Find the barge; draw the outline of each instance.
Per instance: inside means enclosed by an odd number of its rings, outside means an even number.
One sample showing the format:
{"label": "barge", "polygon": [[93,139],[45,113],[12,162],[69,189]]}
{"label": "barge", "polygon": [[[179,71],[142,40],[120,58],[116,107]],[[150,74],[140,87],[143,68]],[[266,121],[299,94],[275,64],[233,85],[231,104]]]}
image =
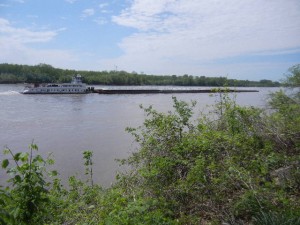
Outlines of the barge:
{"label": "barge", "polygon": [[217,89],[214,88],[210,89],[194,90],[190,89],[182,90],[184,89],[178,90],[179,89],[168,90],[148,89],[97,89],[93,90],[93,93],[104,94],[110,95],[111,94],[174,94],[193,93],[226,93],[230,93],[234,92],[238,93],[245,92],[259,92],[256,90],[247,90],[229,89],[225,89],[227,88],[221,89]]}

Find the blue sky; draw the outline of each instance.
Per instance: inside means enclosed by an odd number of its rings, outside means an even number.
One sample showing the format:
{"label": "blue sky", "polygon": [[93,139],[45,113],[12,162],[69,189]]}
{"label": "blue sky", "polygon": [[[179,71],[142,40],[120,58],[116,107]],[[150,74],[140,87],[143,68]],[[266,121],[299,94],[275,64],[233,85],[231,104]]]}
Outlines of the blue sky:
{"label": "blue sky", "polygon": [[94,70],[98,71],[115,69],[148,74],[167,75],[224,76],[230,78],[256,80],[265,79],[280,80],[290,67],[300,62],[300,0],[153,0],[0,0],[0,63],[9,63],[34,65],[42,63],[65,69]]}

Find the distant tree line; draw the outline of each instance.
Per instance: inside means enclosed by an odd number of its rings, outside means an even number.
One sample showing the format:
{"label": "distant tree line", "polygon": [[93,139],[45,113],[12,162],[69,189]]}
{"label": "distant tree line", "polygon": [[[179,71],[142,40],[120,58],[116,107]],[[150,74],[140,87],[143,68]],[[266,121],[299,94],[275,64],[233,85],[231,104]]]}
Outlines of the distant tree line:
{"label": "distant tree line", "polygon": [[222,86],[226,85],[228,86],[251,87],[275,87],[280,86],[280,83],[265,79],[258,81],[256,81],[229,79],[225,77],[213,77],[185,75],[181,76],[173,75],[169,76],[163,75],[153,75],[139,74],[135,72],[117,71],[118,70],[108,71],[82,71],[63,69],[55,68],[47,64],[41,64],[33,66],[25,65],[7,64],[0,64],[0,84],[25,83],[46,83],[67,82],[71,81],[72,76],[79,73],[83,76],[83,81],[88,84],[111,85],[164,85],[187,86]]}

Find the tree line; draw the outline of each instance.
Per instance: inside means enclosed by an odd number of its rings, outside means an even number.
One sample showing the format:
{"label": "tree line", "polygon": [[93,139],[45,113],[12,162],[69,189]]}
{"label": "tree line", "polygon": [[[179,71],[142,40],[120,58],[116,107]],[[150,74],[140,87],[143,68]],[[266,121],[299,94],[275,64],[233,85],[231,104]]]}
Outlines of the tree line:
{"label": "tree line", "polygon": [[72,70],[55,68],[47,64],[41,64],[33,66],[27,65],[5,64],[0,64],[0,84],[25,83],[55,83],[70,82],[73,75],[80,73],[83,77],[83,81],[88,84],[101,85],[163,85],[186,86],[226,86],[253,87],[276,87],[281,86],[279,82],[263,79],[259,81],[229,79],[225,77],[213,77],[185,75],[180,76],[174,75],[166,76],[168,75],[153,75],[139,74],[135,72],[118,71],[114,70],[110,71],[92,71]]}

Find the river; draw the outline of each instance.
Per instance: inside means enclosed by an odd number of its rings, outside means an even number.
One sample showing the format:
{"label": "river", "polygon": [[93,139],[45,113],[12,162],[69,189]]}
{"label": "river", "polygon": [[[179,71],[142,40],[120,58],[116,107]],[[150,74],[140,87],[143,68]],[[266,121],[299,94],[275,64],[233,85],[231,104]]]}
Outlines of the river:
{"label": "river", "polygon": [[[218,97],[212,97],[208,94],[152,94],[130,95],[101,95],[97,94],[71,95],[25,95],[18,93],[23,90],[23,85],[17,85],[0,85],[0,149],[8,147],[15,152],[27,150],[29,145],[33,142],[38,145],[40,154],[46,156],[48,152],[52,152],[55,159],[55,166],[63,180],[72,175],[77,175],[84,180],[84,169],[82,157],[82,152],[91,149],[94,153],[94,178],[95,182],[105,187],[109,186],[113,182],[117,171],[121,169],[115,159],[125,158],[136,149],[132,137],[124,131],[126,127],[136,127],[142,124],[145,116],[139,105],[147,106],[152,105],[156,110],[166,112],[172,109],[172,96],[176,96],[180,100],[190,101],[194,100],[198,102],[195,111],[195,116],[199,115],[201,111],[208,112],[208,105],[212,105]],[[247,93],[235,93],[237,104],[250,106],[263,107],[269,93],[278,90],[278,88],[249,88],[259,90],[259,92]],[[4,183],[4,170],[0,171],[0,185]],[[110,87],[96,86],[96,88],[119,88],[117,87]],[[150,87],[154,88],[175,88],[173,87]]]}

